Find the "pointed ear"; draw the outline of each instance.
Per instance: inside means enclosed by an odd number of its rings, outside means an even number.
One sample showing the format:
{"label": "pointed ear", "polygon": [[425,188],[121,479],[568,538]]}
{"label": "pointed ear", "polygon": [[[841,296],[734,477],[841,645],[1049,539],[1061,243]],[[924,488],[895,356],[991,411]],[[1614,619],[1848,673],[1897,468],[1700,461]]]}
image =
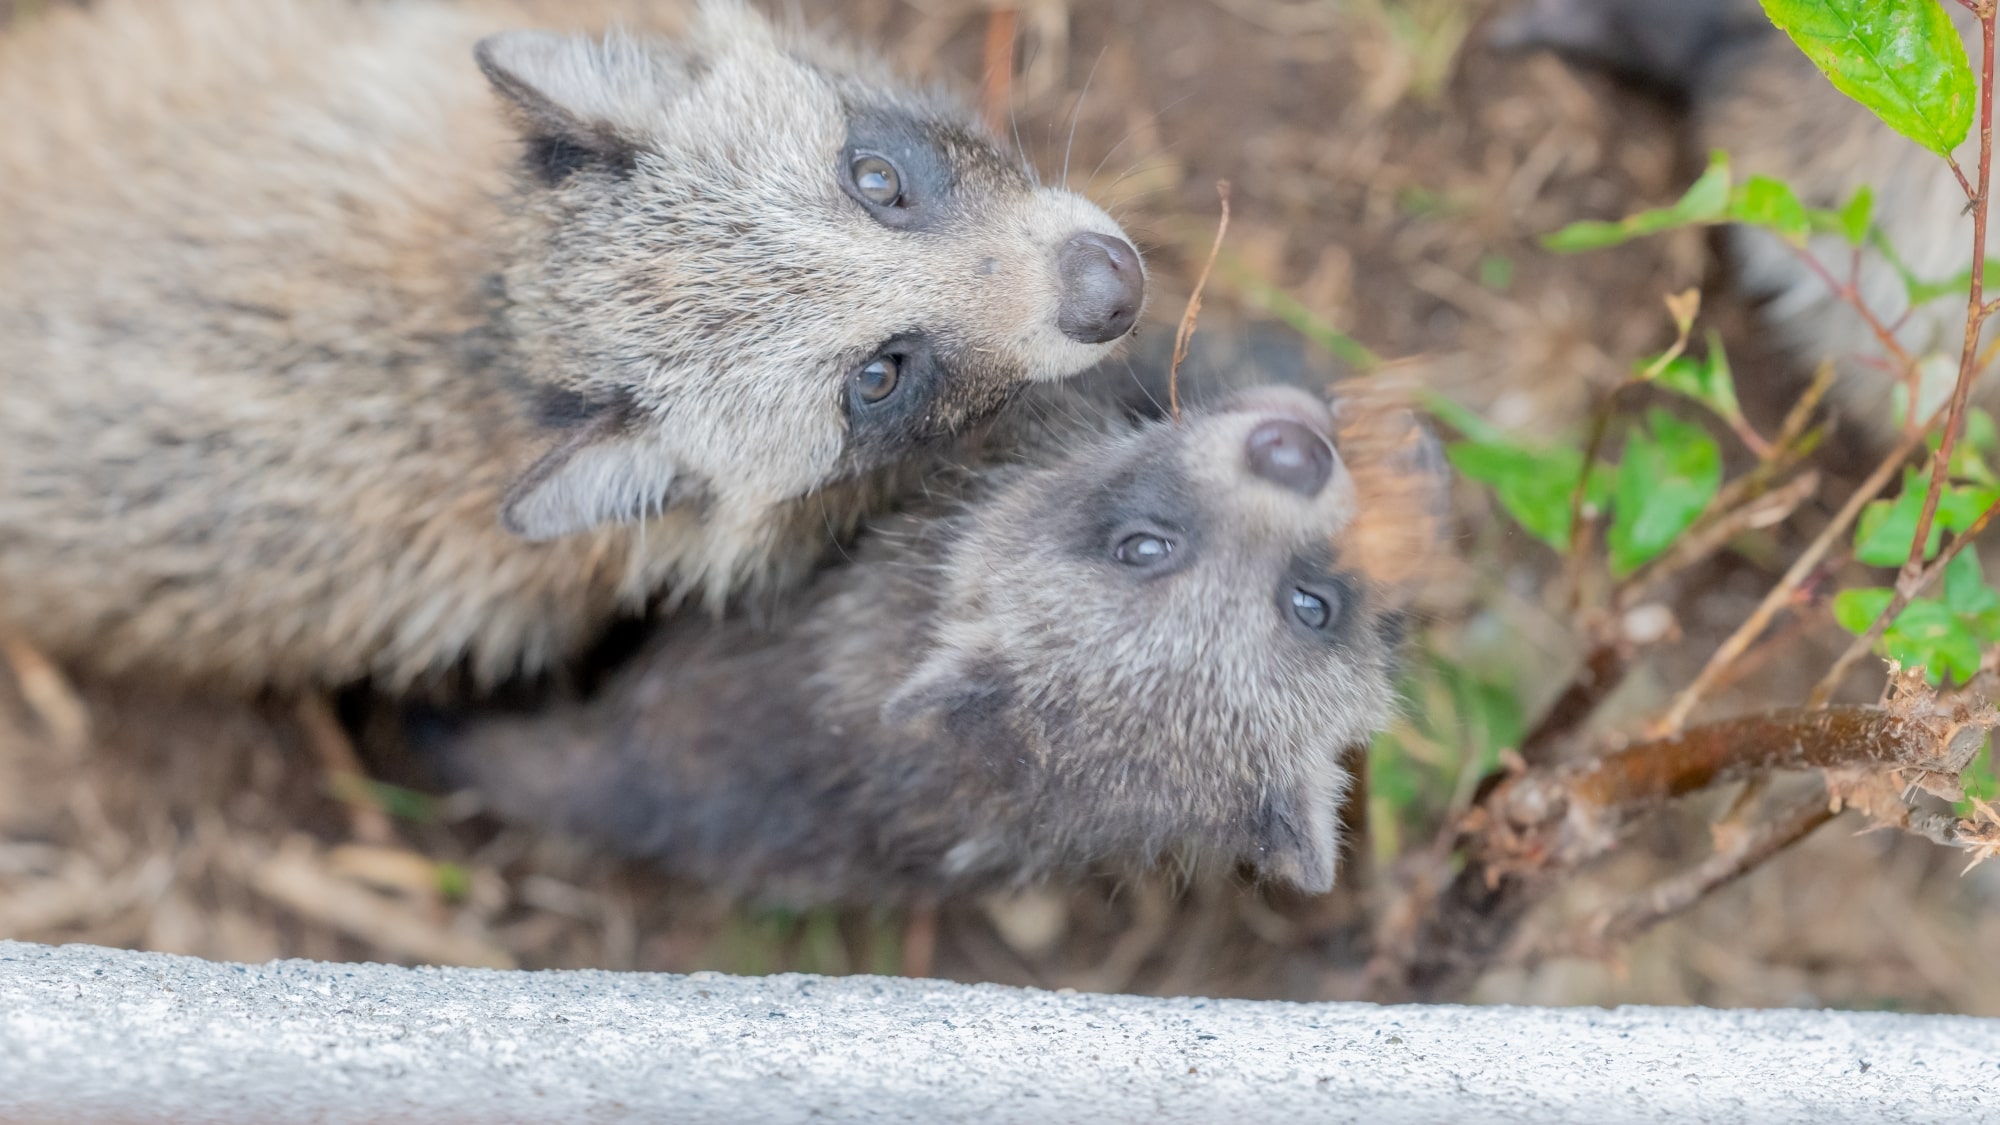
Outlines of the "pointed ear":
{"label": "pointed ear", "polygon": [[632,424],[629,411],[607,407],[579,424],[561,443],[534,463],[502,498],[501,519],[508,531],[530,540],[546,540],[584,531],[601,524],[626,522],[676,504],[678,470],[661,442]]}
{"label": "pointed ear", "polygon": [[480,39],[473,50],[476,61],[497,92],[507,99],[529,148],[529,164],[550,185],[587,165],[598,165],[628,171],[636,155],[646,120],[664,99],[664,88],[672,85],[672,64],[630,40],[616,35],[599,42],[585,37],[542,31],[510,31]]}
{"label": "pointed ear", "polygon": [[1015,692],[1013,677],[995,656],[954,647],[942,647],[934,651],[884,702],[881,713],[886,725],[903,726],[931,715],[955,734],[973,734],[982,727],[999,721]]}
{"label": "pointed ear", "polygon": [[1285,788],[1270,791],[1256,841],[1257,866],[1263,874],[1291,883],[1309,896],[1328,893],[1335,884],[1341,846],[1339,812],[1347,778],[1343,772],[1336,783],[1328,786],[1322,778],[1293,779]]}

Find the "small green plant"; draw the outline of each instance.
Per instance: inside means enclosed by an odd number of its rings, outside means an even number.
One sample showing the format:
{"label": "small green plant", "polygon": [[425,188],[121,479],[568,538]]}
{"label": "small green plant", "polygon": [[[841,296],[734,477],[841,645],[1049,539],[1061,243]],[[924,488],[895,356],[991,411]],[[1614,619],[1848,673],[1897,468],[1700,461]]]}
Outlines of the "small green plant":
{"label": "small green plant", "polygon": [[[1834,373],[1829,364],[1774,432],[1759,432],[1741,413],[1729,358],[1713,334],[1693,349],[1696,293],[1667,299],[1676,337],[1666,351],[1641,361],[1605,399],[1587,432],[1531,445],[1444,401],[1431,409],[1456,435],[1447,452],[1462,475],[1483,485],[1526,534],[1563,557],[1563,586],[1586,652],[1578,671],[1532,724],[1497,721],[1484,693],[1465,694],[1463,669],[1433,661],[1413,674],[1411,695],[1437,709],[1429,725],[1412,721],[1378,743],[1373,775],[1389,806],[1435,805],[1436,771],[1467,759],[1441,754],[1437,722],[1456,723],[1482,763],[1487,741],[1520,732],[1516,750],[1451,822],[1456,847],[1413,892],[1406,975],[1432,993],[1501,955],[1492,919],[1518,918],[1560,878],[1617,843],[1619,825],[1669,799],[1737,778],[1750,780],[1715,829],[1716,853],[1540,949],[1602,953],[1749,870],[1847,807],[1982,858],[2000,856],[1999,782],[1986,734],[2000,724],[1986,684],[2000,660],[2000,594],[1987,581],[1972,540],[2000,510],[1995,423],[1966,400],[1982,367],[1981,328],[2000,306],[1986,297],[1997,0],[1762,0],[1764,9],[1836,86],[1949,165],[1973,218],[1971,267],[1950,278],[1918,277],[1888,243],[1873,194],[1863,189],[1835,207],[1809,207],[1790,183],[1765,175],[1739,180],[1722,152],[1676,202],[1615,221],[1578,222],[1546,237],[1547,248],[1571,254],[1691,226],[1736,224],[1767,232],[1870,328],[1901,391],[1902,435],[1893,451],[1821,522],[1766,595],[1653,720],[1614,742],[1592,745],[1587,723],[1628,674],[1638,652],[1675,634],[1660,598],[1663,580],[1788,519],[1818,492],[1818,475],[1804,463],[1818,439],[1811,422]],[[1695,723],[1695,709],[1758,653],[1770,659],[1830,620],[1855,635],[1802,705]],[[1918,355],[1862,296],[1863,261],[1890,263],[1912,305],[1963,299],[1966,331],[1952,354]],[[1871,651],[1903,667],[1876,704],[1833,704],[1851,665]],[[1793,796],[1769,795],[1761,781],[1772,770],[1820,770],[1821,790]],[[1977,77],[1946,3],[1957,3],[1978,18],[1981,51]],[[1956,800],[1956,817],[1941,818],[1909,802],[1913,786]],[[1978,166],[1969,174],[1957,161],[1979,115]],[[1850,263],[1845,279],[1828,262]]]}

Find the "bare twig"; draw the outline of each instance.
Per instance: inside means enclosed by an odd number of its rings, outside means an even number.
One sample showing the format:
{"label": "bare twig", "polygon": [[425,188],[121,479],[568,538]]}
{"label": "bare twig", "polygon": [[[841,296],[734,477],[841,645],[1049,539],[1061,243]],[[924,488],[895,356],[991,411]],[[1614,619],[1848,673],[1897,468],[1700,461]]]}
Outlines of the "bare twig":
{"label": "bare twig", "polygon": [[[1885,707],[1796,708],[1704,724],[1676,734],[1634,743],[1593,761],[1561,769],[1526,770],[1500,780],[1460,823],[1468,861],[1413,926],[1416,936],[1399,964],[1386,958],[1370,971],[1377,998],[1457,996],[1503,954],[1521,920],[1568,872],[1613,848],[1628,822],[1668,801],[1712,785],[1777,769],[1900,770],[1956,776],[2000,721],[1992,707],[1962,695],[1945,697],[1914,689]],[[1779,849],[1776,840],[1754,852],[1757,862]],[[1741,870],[1755,866],[1747,852]]]}
{"label": "bare twig", "polygon": [[1225,180],[1216,184],[1220,202],[1220,214],[1214,240],[1207,259],[1196,281],[1176,334],[1170,367],[1168,385],[1171,417],[1177,423],[1180,417],[1178,390],[1178,373],[1185,358],[1200,312],[1203,292],[1216,261],[1228,226],[1230,214],[1230,183]]}
{"label": "bare twig", "polygon": [[1674,700],[1654,729],[1663,733],[1679,729],[1699,702],[1734,660],[1740,657],[1768,626],[1773,617],[1791,601],[1795,592],[1815,570],[1863,509],[1886,486],[1921,440],[1921,433],[1905,436],[1846,502],[1738,629],[1720,646],[1693,681]]}
{"label": "bare twig", "polygon": [[[1983,287],[1989,212],[1993,130],[1993,102],[1996,27],[1993,8],[1989,4],[1979,15],[1982,42],[1979,117],[1978,191],[1966,186],[1972,204],[1973,230],[1973,253],[1965,330],[1958,373],[1940,446],[1934,455],[1927,490],[1909,553],[1898,580],[1899,591],[1918,581],[1922,576],[1925,548],[1958,438],[1962,433],[1967,400],[1977,373],[1978,341],[1986,312]],[[1965,178],[1954,160],[1951,165],[1963,184]],[[1916,400],[1911,398],[1913,415]]]}
{"label": "bare twig", "polygon": [[[1569,500],[1570,534],[1565,564],[1565,581],[1570,612],[1574,613],[1581,609],[1585,599],[1583,577],[1588,550],[1596,525],[1595,519],[1587,516],[1585,505],[1592,473],[1600,457],[1616,407],[1626,390],[1638,381],[1628,377],[1613,388],[1599,405],[1584,452],[1581,468]],[[1685,346],[1684,332],[1679,346]]]}
{"label": "bare twig", "polygon": [[1783,808],[1744,825],[1731,841],[1693,868],[1663,880],[1619,906],[1602,911],[1573,934],[1544,945],[1536,956],[1604,956],[1612,949],[1629,942],[1661,922],[1689,910],[1709,895],[1755,869],[1835,816],[1823,788],[1818,786],[1809,794],[1786,803]]}
{"label": "bare twig", "polygon": [[1715,555],[1736,536],[1750,530],[1773,527],[1787,520],[1800,506],[1817,494],[1821,480],[1817,472],[1807,471],[1776,489],[1753,497],[1714,517],[1698,522],[1674,542],[1669,551],[1632,576],[1620,589],[1615,604],[1621,611],[1640,604],[1668,577]]}
{"label": "bare twig", "polygon": [[[1893,360],[1900,376],[1906,380],[1913,379],[1918,362],[1897,338],[1893,327],[1883,323],[1867,303],[1855,281],[1842,282],[1807,250],[1801,247],[1793,247],[1795,257],[1821,279],[1835,297],[1858,314]],[[1917,400],[1913,393],[1911,397],[1911,412],[1914,417]]]}

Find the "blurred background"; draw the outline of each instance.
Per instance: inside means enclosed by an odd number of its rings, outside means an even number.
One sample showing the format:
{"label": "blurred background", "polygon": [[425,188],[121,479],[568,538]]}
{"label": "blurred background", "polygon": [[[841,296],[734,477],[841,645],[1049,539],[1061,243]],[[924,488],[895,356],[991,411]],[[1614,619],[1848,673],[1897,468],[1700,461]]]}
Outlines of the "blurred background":
{"label": "blurred background", "polygon": [[[725,901],[647,870],[490,822],[465,803],[359,780],[334,709],[276,699],[255,710],[176,711],[174,738],[161,741],[144,705],[115,707],[16,645],[0,678],[0,938],[101,943],[252,962],[277,957],[615,969],[912,973],[1047,987],[1304,999],[1354,997],[1388,891],[1416,877],[1442,823],[1565,681],[1581,652],[1553,585],[1561,564],[1465,486],[1459,489],[1454,570],[1427,595],[1407,674],[1405,715],[1373,750],[1369,852],[1353,858],[1333,896],[1310,902],[1216,876],[1154,878],[892,910],[784,911]],[[1724,331],[1752,417],[1773,418],[1791,374],[1773,370],[1717,273],[1710,235],[1691,230],[1595,254],[1557,257],[1536,240],[1573,219],[1608,218],[1671,201],[1694,175],[1675,108],[1542,56],[1496,55],[1481,36],[1502,0],[1029,0],[1001,8],[974,0],[797,0],[784,6],[882,49],[903,71],[977,93],[999,81],[1017,139],[1046,178],[1064,178],[1109,207],[1148,255],[1156,287],[1141,354],[1170,337],[1216,227],[1218,180],[1232,183],[1232,217],[1186,379],[1250,362],[1325,382],[1386,370],[1527,438],[1577,434],[1599,396],[1674,335],[1661,298],[1705,283],[1704,322]],[[1609,959],[1518,959],[1482,979],[1470,1000],[1564,1004],[1824,1005],[2000,1015],[2000,864],[1961,875],[1963,855],[1837,820],[1773,862]],[[1598,720],[1604,726],[1655,710],[1769,587],[1801,543],[1780,528],[1683,577],[1669,603],[1682,641],[1653,650]],[[1549,933],[1706,852],[1706,817],[1728,793],[1649,820],[1629,846],[1564,889],[1528,926]],[[1799,659],[1752,665],[1712,702],[1718,714],[1799,697],[1845,639],[1825,620],[1808,619]],[[57,0],[0,0],[0,27],[37,18]],[[1007,21],[1018,45],[1004,80],[992,68],[996,19]]]}

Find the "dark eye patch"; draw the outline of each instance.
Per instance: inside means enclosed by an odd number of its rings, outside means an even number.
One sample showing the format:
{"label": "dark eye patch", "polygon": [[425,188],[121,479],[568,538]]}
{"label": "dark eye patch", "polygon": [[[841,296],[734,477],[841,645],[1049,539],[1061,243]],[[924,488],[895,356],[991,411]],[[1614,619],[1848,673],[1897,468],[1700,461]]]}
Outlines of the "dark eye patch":
{"label": "dark eye patch", "polygon": [[[1114,563],[1150,575],[1171,572],[1189,564],[1200,545],[1200,515],[1175,456],[1148,455],[1127,462],[1100,480],[1081,483],[1079,490],[1052,490],[1049,527],[1068,527],[1066,538],[1071,552],[1090,560]],[[1161,443],[1154,442],[1143,447],[1155,455]]]}
{"label": "dark eye patch", "polygon": [[[924,230],[959,216],[963,212],[951,163],[923,120],[902,111],[875,108],[851,112],[848,137],[836,174],[844,192],[878,222],[898,230]],[[881,190],[884,165],[891,171],[897,190],[892,194]]]}
{"label": "dark eye patch", "polygon": [[845,446],[836,477],[853,476],[908,457],[912,451],[945,444],[1001,410],[1020,383],[1018,373],[993,367],[990,356],[918,330],[896,335],[852,362],[843,374],[839,393],[846,426]]}
{"label": "dark eye patch", "polygon": [[1279,613],[1300,633],[1322,641],[1340,641],[1347,636],[1355,619],[1359,589],[1349,576],[1336,569],[1332,551],[1315,549],[1297,556],[1281,577],[1276,591]]}

